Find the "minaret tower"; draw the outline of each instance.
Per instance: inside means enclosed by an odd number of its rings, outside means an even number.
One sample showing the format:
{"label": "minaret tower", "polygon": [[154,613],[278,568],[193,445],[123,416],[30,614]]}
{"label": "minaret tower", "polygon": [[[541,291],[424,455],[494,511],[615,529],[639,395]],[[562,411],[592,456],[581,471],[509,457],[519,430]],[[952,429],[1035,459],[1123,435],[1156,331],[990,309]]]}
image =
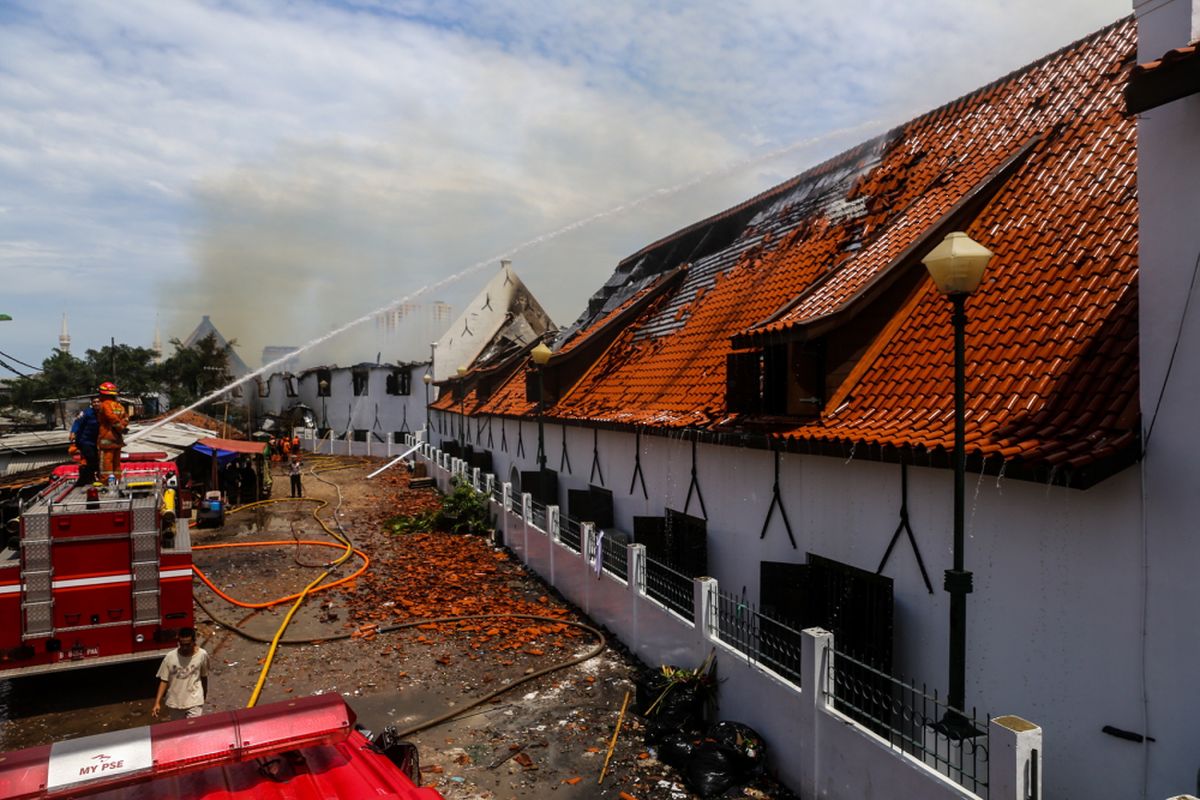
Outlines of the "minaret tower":
{"label": "minaret tower", "polygon": [[59,349],[64,353],[70,354],[70,343],[71,342],[68,330],[67,314],[63,313],[61,331],[59,337]]}
{"label": "minaret tower", "polygon": [[156,319],[153,343],[151,348],[155,355],[155,362],[161,362],[163,357],[163,350],[157,314]]}

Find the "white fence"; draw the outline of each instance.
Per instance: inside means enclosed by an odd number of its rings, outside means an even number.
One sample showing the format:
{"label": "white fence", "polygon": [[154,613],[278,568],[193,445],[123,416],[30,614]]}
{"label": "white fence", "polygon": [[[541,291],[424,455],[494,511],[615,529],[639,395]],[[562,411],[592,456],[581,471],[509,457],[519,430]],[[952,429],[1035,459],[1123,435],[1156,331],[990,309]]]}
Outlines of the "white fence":
{"label": "white fence", "polygon": [[[927,798],[931,800],[971,800],[982,795],[994,800],[1036,800],[1041,797],[1041,728],[1016,717],[990,719],[984,747],[985,773],[974,794],[946,775],[955,775],[953,745],[930,729],[925,735],[935,743],[922,758],[908,754],[929,746],[924,742],[897,745],[895,738],[884,738],[834,708],[841,698],[831,679],[837,663],[832,634],[816,628],[795,633],[799,652],[789,678],[763,665],[762,652],[746,652],[721,639],[718,581],[711,578],[692,578],[690,610],[677,595],[669,605],[691,612],[683,615],[650,595],[647,584],[648,561],[644,547],[635,543],[625,548],[625,570],[613,561],[616,550],[605,551],[590,523],[567,531],[558,507],[537,508],[529,493],[514,497],[511,487],[426,444],[418,449],[416,457],[428,463],[439,488],[447,492],[456,478],[487,494],[505,544],[531,569],[597,622],[609,629],[645,663],[698,667],[715,648],[719,667],[718,717],[747,724],[764,736],[773,768],[781,780],[805,797],[856,798]],[[945,758],[936,747],[938,739],[948,751]],[[419,437],[410,437],[407,447],[420,443]]]}

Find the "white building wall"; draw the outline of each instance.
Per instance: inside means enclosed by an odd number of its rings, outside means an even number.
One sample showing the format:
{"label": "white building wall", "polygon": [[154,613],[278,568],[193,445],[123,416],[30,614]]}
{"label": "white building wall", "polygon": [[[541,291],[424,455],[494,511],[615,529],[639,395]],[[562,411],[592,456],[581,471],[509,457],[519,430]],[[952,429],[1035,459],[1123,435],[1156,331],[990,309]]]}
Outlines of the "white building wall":
{"label": "white building wall", "polygon": [[315,370],[292,378],[296,396],[288,396],[285,375],[273,374],[267,379],[269,388],[267,396],[257,398],[258,414],[278,414],[298,404],[304,404],[313,410],[319,427],[324,427],[326,422],[336,438],[358,429],[366,430],[374,442],[394,440],[397,432],[415,432],[422,429],[426,422],[426,387],[422,380],[427,365],[403,366],[410,374],[410,395],[391,395],[387,393],[387,378],[396,367],[386,366],[369,366],[367,393],[355,396],[353,389],[353,368],[331,368],[329,397],[319,396],[319,375]]}
{"label": "white building wall", "polygon": [[[1051,749],[1046,774],[1048,797],[1141,797],[1142,747],[1101,733],[1105,725],[1141,731],[1141,539],[1140,470],[1135,466],[1085,491],[990,476],[968,476],[966,566],[975,573],[975,592],[968,597],[967,700],[983,713],[1016,713],[1043,725]],[[901,466],[860,459],[781,454],[781,492],[798,548],[793,549],[777,511],[764,539],[759,537],[772,498],[773,455],[757,449],[697,444],[697,479],[708,515],[709,571],[725,591],[758,602],[761,561],[803,562],[808,551],[875,572],[900,519]],[[952,565],[952,474],[949,470],[910,466],[908,515],[935,593],[928,593],[906,536],[901,535],[883,572],[895,582],[895,674],[946,690],[949,598],[942,588],[942,573]],[[640,479],[630,495],[636,437],[632,433],[599,430],[599,461],[606,485],[613,493],[617,527],[629,531],[634,515],[661,515],[664,507],[684,510],[691,480],[692,444],[685,439],[642,435],[640,460],[649,498],[643,497]],[[560,502],[566,512],[566,489],[587,487],[591,470],[594,432],[588,427],[545,424],[547,465],[558,471],[564,430],[573,473],[559,472]],[[508,452],[500,452],[500,419],[493,423],[493,464],[498,479],[507,481],[512,469],[536,470],[536,423],[523,422],[525,458],[516,459],[516,420],[506,420]],[[1181,637],[1199,621],[1193,612],[1174,622],[1163,621],[1162,637]],[[1160,766],[1178,777],[1196,774],[1190,755]],[[695,492],[687,513],[703,516]]]}
{"label": "white building wall", "polygon": [[[1148,699],[1145,719],[1135,716],[1129,728],[1155,737],[1155,743],[1125,745],[1143,751],[1149,770],[1147,797],[1164,797],[1184,793],[1199,794],[1200,752],[1195,721],[1199,709],[1195,664],[1200,663],[1196,592],[1200,545],[1195,526],[1200,516],[1200,499],[1195,472],[1200,450],[1200,428],[1197,424],[1196,399],[1200,394],[1200,299],[1191,285],[1200,254],[1200,96],[1194,95],[1145,112],[1138,117],[1139,273],[1139,325],[1141,397],[1145,451],[1145,562],[1140,548],[1130,568],[1145,569],[1149,587],[1146,593],[1145,689]],[[1148,62],[1200,35],[1200,4],[1179,0],[1135,2],[1139,31],[1139,63]],[[1140,586],[1127,600],[1140,611],[1143,600]]]}

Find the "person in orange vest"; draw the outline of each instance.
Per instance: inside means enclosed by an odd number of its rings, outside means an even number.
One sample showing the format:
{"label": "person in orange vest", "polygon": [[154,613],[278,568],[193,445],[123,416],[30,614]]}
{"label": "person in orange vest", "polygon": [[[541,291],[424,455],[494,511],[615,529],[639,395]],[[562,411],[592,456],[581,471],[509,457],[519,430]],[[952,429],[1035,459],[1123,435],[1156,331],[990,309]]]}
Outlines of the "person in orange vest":
{"label": "person in orange vest", "polygon": [[119,477],[121,470],[121,452],[124,442],[123,436],[128,427],[128,417],[125,407],[117,400],[118,391],[115,384],[106,381],[100,385],[95,406],[99,427],[97,446],[100,454],[100,470],[103,481],[111,475]]}

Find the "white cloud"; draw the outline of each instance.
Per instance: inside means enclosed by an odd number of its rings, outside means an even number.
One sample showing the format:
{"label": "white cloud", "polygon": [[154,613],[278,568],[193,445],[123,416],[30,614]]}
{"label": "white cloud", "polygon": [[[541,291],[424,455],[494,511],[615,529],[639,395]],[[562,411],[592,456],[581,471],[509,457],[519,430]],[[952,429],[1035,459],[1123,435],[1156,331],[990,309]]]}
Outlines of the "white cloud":
{"label": "white cloud", "polygon": [[[114,337],[147,344],[159,306],[180,336],[206,312],[254,364],[261,344],[296,342],[536,234],[765,149],[871,120],[900,121],[999,76],[1126,13],[1125,0],[1015,0],[1006,3],[894,2],[805,3],[759,0],[739,4],[644,2],[341,2],[111,0],[84,4],[27,1],[0,8],[0,260],[9,290],[23,299],[2,332],[19,358],[39,361],[55,341],[62,311],[70,312],[75,342],[90,346]],[[516,267],[560,323],[569,322],[620,257],[681,225],[740,200],[868,133],[830,138],[618,216],[517,256]],[[458,293],[473,295],[479,278]]]}

